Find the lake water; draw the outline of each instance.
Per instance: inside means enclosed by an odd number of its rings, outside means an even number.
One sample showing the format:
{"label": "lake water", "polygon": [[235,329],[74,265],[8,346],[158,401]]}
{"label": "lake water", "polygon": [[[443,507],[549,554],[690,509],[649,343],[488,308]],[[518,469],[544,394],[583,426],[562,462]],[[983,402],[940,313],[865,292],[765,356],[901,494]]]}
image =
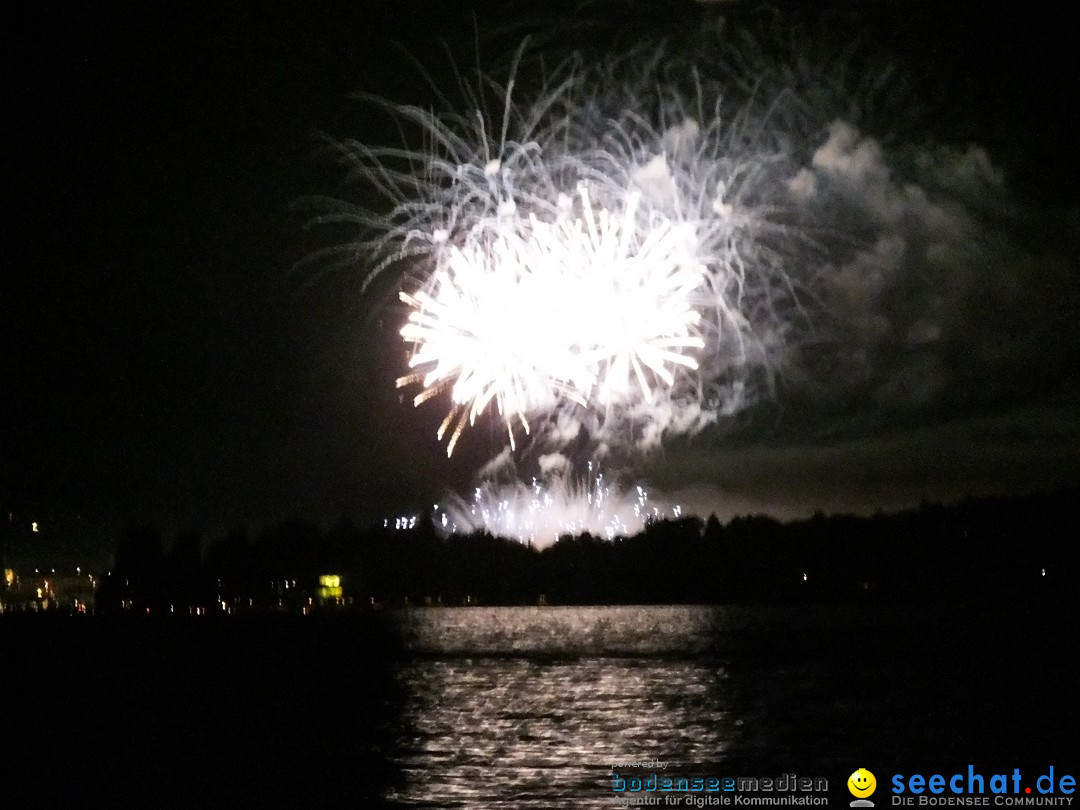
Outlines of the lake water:
{"label": "lake water", "polygon": [[[673,777],[797,776],[828,779],[830,806],[848,806],[844,780],[859,766],[887,780],[892,773],[953,773],[971,764],[984,771],[1080,771],[1076,610],[1050,606],[845,604],[832,606],[440,608],[380,612],[357,616],[261,616],[203,619],[3,617],[0,623],[6,790],[42,766],[48,771],[31,786],[46,785],[57,806],[95,794],[118,806],[166,807],[257,806],[584,808],[614,807],[613,763],[659,761]],[[621,778],[653,772],[616,767]]]}
{"label": "lake water", "polygon": [[[400,614],[397,631],[410,656],[395,673],[405,698],[388,753],[397,780],[383,795],[391,806],[533,808],[613,806],[612,763],[658,760],[668,764],[666,773],[689,776],[777,776],[784,772],[829,779],[833,804],[850,802],[843,782],[856,767],[931,772],[976,763],[989,769],[1075,760],[1075,667],[1054,639],[1076,640],[1047,630],[1064,621],[1057,613],[1036,618],[1023,609],[841,605],[804,607],[647,607],[434,609]],[[618,768],[621,777],[650,772]]]}
{"label": "lake water", "polygon": [[392,754],[403,781],[388,797],[404,806],[463,807],[475,802],[492,807],[548,808],[567,801],[575,807],[611,806],[611,762],[657,758],[699,768],[716,761],[730,746],[741,722],[732,713],[724,663],[712,657],[697,658],[710,648],[712,623],[725,617],[703,609],[668,607],[660,608],[508,608],[419,611],[401,617],[401,638],[407,650],[428,654],[403,666],[398,675],[408,697]]}

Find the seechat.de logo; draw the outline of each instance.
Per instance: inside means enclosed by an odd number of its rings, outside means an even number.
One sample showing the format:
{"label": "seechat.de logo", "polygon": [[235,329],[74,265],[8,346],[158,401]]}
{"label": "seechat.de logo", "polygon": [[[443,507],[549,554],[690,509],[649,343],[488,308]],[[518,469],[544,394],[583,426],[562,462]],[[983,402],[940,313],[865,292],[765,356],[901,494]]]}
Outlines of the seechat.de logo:
{"label": "seechat.de logo", "polygon": [[919,773],[893,775],[891,805],[897,806],[1072,806],[1077,779],[1071,774],[1062,774],[1051,764],[1046,771],[1032,780],[1030,775],[1025,778],[1019,768],[1013,768],[1011,773],[982,774],[969,764],[965,772],[925,774]]}

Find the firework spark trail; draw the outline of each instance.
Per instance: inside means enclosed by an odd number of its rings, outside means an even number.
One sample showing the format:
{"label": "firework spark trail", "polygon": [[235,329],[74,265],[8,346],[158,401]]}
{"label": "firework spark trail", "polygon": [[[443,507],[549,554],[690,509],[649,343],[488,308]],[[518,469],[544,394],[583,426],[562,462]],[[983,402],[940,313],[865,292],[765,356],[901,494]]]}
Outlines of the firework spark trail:
{"label": "firework spark trail", "polygon": [[722,107],[723,88],[694,74],[691,91],[666,86],[657,104],[650,96],[658,60],[649,60],[608,87],[616,61],[589,67],[570,61],[521,104],[515,103],[513,79],[504,87],[487,78],[486,89],[503,102],[501,121],[484,117],[485,100],[470,96],[473,115],[380,104],[424,133],[424,148],[374,148],[354,142],[340,144],[339,154],[358,178],[377,189],[393,206],[387,216],[335,201],[319,221],[349,222],[364,234],[343,251],[377,258],[369,279],[399,261],[415,278],[400,295],[412,311],[402,334],[415,352],[401,384],[421,384],[416,405],[446,391],[452,404],[439,432],[451,453],[463,430],[489,408],[500,413],[512,445],[516,426],[529,433],[531,417],[571,413],[597,438],[629,430],[653,444],[669,429],[693,432],[746,403],[748,380],[770,385],[787,352],[800,305],[794,258],[806,247],[793,224],[797,216],[784,186],[799,166],[784,141],[791,133],[772,138],[762,115],[776,115],[781,104]]}

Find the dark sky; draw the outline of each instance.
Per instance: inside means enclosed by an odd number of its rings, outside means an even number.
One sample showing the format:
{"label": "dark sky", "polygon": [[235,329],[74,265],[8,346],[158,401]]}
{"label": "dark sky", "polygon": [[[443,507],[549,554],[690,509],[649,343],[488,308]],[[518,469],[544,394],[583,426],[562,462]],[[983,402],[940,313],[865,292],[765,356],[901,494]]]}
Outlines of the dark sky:
{"label": "dark sky", "polygon": [[[462,486],[483,459],[499,450],[501,436],[481,434],[449,465],[431,433],[432,414],[415,414],[391,387],[403,357],[392,312],[359,295],[359,274],[322,275],[293,267],[321,238],[305,232],[293,203],[308,194],[347,193],[333,165],[317,157],[315,134],[379,136],[369,109],[346,99],[353,90],[422,99],[421,83],[392,41],[427,59],[442,35],[462,54],[469,53],[473,20],[470,3],[434,4],[290,3],[270,11],[225,4],[32,4],[5,26],[4,123],[9,204],[2,226],[0,506],[23,521],[40,520],[61,547],[100,553],[122,525],[143,522],[216,531],[244,520],[256,525],[291,515],[328,522],[345,513],[362,520],[425,503],[447,484]],[[1080,441],[1067,340],[1031,391],[1013,391],[960,416],[927,411],[865,432],[784,429],[784,417],[760,435],[681,444],[652,466],[660,485],[693,491],[697,507],[731,513],[747,507],[785,514],[816,508],[864,508],[926,497],[1057,484],[1075,479]],[[909,56],[917,75],[942,71],[969,91],[951,109],[949,126],[1000,154],[1017,186],[1057,212],[1075,204],[1078,72],[1064,14],[972,5],[885,3],[869,30]],[[488,2],[475,13],[481,28],[510,26],[519,16]]]}

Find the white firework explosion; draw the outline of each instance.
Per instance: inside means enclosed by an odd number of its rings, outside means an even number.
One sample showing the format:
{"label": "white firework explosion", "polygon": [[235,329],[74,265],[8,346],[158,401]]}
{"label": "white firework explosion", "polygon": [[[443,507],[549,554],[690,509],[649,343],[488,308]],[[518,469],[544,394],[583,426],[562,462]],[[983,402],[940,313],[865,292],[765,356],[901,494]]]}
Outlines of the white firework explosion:
{"label": "white firework explosion", "polygon": [[488,99],[468,96],[467,114],[377,103],[424,134],[423,148],[374,148],[355,142],[338,143],[338,153],[358,178],[375,187],[393,206],[388,214],[333,200],[318,221],[346,222],[360,227],[361,237],[341,249],[352,258],[363,253],[375,259],[370,278],[399,262],[413,279],[400,296],[411,310],[401,335],[413,348],[410,373],[399,382],[422,385],[416,405],[445,392],[451,405],[439,432],[451,453],[463,430],[487,409],[499,412],[513,444],[515,429],[530,431],[530,418],[572,411],[598,438],[629,425],[653,442],[671,425],[692,432],[741,406],[749,378],[771,381],[783,359],[793,314],[799,307],[792,258],[804,245],[791,237],[795,217],[785,186],[798,167],[783,137],[768,137],[755,105],[721,109],[722,88],[694,76],[691,92],[667,88],[656,99],[646,97],[658,64],[653,59],[611,87],[616,66],[567,63],[524,104],[515,103],[513,79],[503,87],[486,78],[486,90],[503,102],[500,120],[483,115]]}
{"label": "white firework explosion", "polygon": [[635,382],[640,396],[651,401],[655,385],[675,386],[674,368],[697,369],[697,362],[685,352],[705,346],[694,330],[700,319],[692,298],[704,281],[705,267],[697,260],[694,228],[653,215],[653,222],[643,227],[636,221],[640,194],[632,191],[621,214],[593,209],[586,186],[579,189],[580,211],[567,199],[553,221],[542,221],[533,213],[525,220],[511,219],[498,228],[481,230],[484,243],[469,240],[444,252],[429,291],[400,295],[414,309],[401,335],[417,347],[409,366],[428,370],[400,378],[399,386],[421,381],[424,390],[414,399],[417,405],[449,386],[453,406],[439,431],[440,437],[453,425],[446,452],[451,453],[466,423],[471,424],[493,400],[514,444],[514,421],[529,431],[527,414],[555,407],[560,397],[587,407],[591,400],[607,406],[627,399]]}

